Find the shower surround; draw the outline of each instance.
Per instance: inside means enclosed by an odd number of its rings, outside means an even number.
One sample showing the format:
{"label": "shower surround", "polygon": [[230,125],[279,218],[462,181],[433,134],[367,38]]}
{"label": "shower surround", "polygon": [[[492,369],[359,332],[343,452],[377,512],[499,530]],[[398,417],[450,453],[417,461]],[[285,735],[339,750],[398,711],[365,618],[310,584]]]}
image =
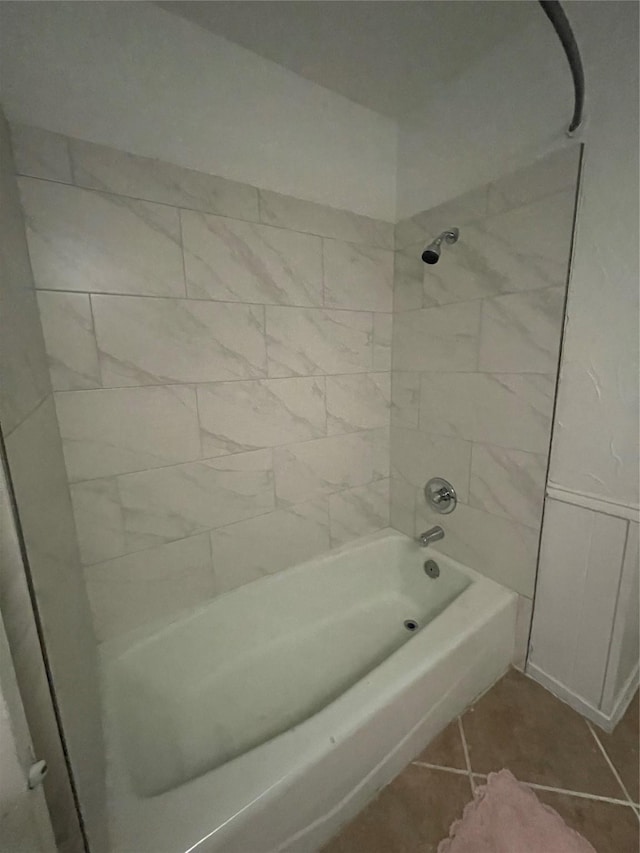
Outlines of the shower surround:
{"label": "shower surround", "polygon": [[268,573],[282,569],[388,525],[390,380],[394,225],[32,128],[15,127],[13,137],[28,239],[83,565],[98,640],[106,640],[156,618],[169,616]]}
{"label": "shower surround", "polygon": [[[534,587],[573,227],[580,149],[578,145],[549,156],[534,165],[396,224],[391,433],[391,524],[411,536],[440,521],[447,535],[436,547],[520,594],[521,632],[520,665],[524,655]],[[454,484],[459,500],[455,513],[442,517],[427,508],[422,490],[427,479],[440,475]],[[419,259],[424,245],[444,229],[460,227],[460,241],[446,249],[437,265],[428,267]]]}
{"label": "shower surround", "polygon": [[[14,127],[13,137],[28,239],[82,559],[97,636],[102,641],[322,553],[389,524],[412,536],[439,520],[425,505],[421,489],[432,475],[452,481],[460,498],[456,512],[446,517],[440,550],[520,593],[523,634],[528,625],[535,574],[575,202],[580,147],[572,147],[441,206],[391,224],[33,128]],[[461,236],[434,267],[420,259],[423,246],[444,229],[460,226]]]}

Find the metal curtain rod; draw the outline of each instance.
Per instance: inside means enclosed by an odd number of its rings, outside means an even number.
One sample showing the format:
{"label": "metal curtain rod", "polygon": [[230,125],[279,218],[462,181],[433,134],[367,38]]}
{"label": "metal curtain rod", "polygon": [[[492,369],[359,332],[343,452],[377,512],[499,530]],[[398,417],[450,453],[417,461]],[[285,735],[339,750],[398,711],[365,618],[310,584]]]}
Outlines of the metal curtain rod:
{"label": "metal curtain rod", "polygon": [[584,72],[579,49],[569,22],[559,0],[539,0],[540,5],[552,24],[563,46],[572,74],[575,96],[573,116],[567,133],[571,135],[581,124],[584,104],[584,93],[585,89]]}

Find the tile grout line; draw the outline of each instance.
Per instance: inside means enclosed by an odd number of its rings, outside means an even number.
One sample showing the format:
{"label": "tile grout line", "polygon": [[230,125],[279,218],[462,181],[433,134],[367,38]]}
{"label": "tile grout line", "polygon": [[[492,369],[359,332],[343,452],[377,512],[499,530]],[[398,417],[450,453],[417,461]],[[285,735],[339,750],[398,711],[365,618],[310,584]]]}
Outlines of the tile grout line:
{"label": "tile grout line", "polygon": [[594,729],[591,723],[587,719],[586,724],[594,739],[625,796],[628,802],[632,807],[635,805],[618,772]]}
{"label": "tile grout line", "polygon": [[600,795],[549,786],[538,783],[526,782],[521,782],[534,790],[548,791],[578,798],[601,802],[605,802],[626,807],[634,808],[634,804],[623,799],[619,799]]}
{"label": "tile grout line", "polygon": [[[247,184],[207,173],[198,173],[206,177],[238,184],[244,189],[255,189],[258,193],[257,219],[212,210],[208,207],[191,207],[186,204],[156,200],[145,196],[128,195],[111,189],[107,186],[97,187],[75,182],[75,174],[71,183],[59,179],[47,178],[26,174],[16,170],[13,175],[18,179],[24,179],[41,183],[57,185],[100,195],[122,199],[126,202],[130,201],[147,203],[177,210],[182,210],[235,221],[325,239],[331,239],[352,245],[378,249],[394,253],[395,249],[389,246],[387,241],[350,240],[309,230],[302,231],[294,227],[280,224],[261,218],[262,214],[260,206],[260,189]],[[339,213],[371,220],[373,223],[394,226],[391,222],[357,213],[344,208],[334,208],[319,202],[309,202]],[[294,196],[284,196],[294,202],[304,202],[307,200]],[[370,223],[361,223],[366,226]],[[360,223],[355,223],[358,228]],[[269,190],[264,192],[275,192]]]}
{"label": "tile grout line", "polygon": [[472,771],[469,752],[462,722],[462,717],[458,717],[457,720],[459,731],[462,743],[466,767],[471,789],[471,792],[474,796],[476,788]]}
{"label": "tile grout line", "polygon": [[428,769],[451,773],[457,775],[468,776],[468,771],[462,769],[433,764],[417,760],[412,762],[412,765]]}
{"label": "tile grout line", "polygon": [[180,248],[181,264],[182,268],[184,297],[186,300],[189,296],[187,284],[186,265],[184,242],[184,238],[183,219],[182,210],[178,209],[178,224]]}
{"label": "tile grout line", "polygon": [[[604,802],[630,808],[635,812],[638,807],[636,804],[620,799],[555,787],[526,781],[518,779],[519,782],[534,790],[546,791],[599,802]],[[412,765],[457,775],[468,776],[468,771],[456,768],[424,762],[416,760],[412,762]],[[471,773],[475,780],[487,781],[487,774],[479,773]]]}

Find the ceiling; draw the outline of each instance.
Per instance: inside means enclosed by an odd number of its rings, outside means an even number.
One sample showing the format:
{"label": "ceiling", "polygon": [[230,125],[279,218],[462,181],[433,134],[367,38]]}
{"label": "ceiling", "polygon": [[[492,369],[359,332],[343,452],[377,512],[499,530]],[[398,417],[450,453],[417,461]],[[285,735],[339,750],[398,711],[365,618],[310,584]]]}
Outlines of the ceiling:
{"label": "ceiling", "polygon": [[410,2],[315,0],[222,0],[185,2],[159,2],[160,6],[358,103],[388,116],[399,118],[416,108],[427,99],[434,86],[460,75],[482,56],[541,13],[537,3],[530,0],[417,0]]}

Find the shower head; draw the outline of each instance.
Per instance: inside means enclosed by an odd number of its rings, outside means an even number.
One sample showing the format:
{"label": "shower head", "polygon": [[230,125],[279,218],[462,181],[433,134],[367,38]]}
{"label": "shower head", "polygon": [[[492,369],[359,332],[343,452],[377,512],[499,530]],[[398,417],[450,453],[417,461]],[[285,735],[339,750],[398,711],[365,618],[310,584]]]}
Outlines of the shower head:
{"label": "shower head", "polygon": [[449,244],[454,244],[459,238],[459,228],[451,228],[441,233],[434,241],[427,245],[422,254],[422,260],[426,263],[432,265],[437,263],[440,257],[441,251],[441,246],[443,241]]}

